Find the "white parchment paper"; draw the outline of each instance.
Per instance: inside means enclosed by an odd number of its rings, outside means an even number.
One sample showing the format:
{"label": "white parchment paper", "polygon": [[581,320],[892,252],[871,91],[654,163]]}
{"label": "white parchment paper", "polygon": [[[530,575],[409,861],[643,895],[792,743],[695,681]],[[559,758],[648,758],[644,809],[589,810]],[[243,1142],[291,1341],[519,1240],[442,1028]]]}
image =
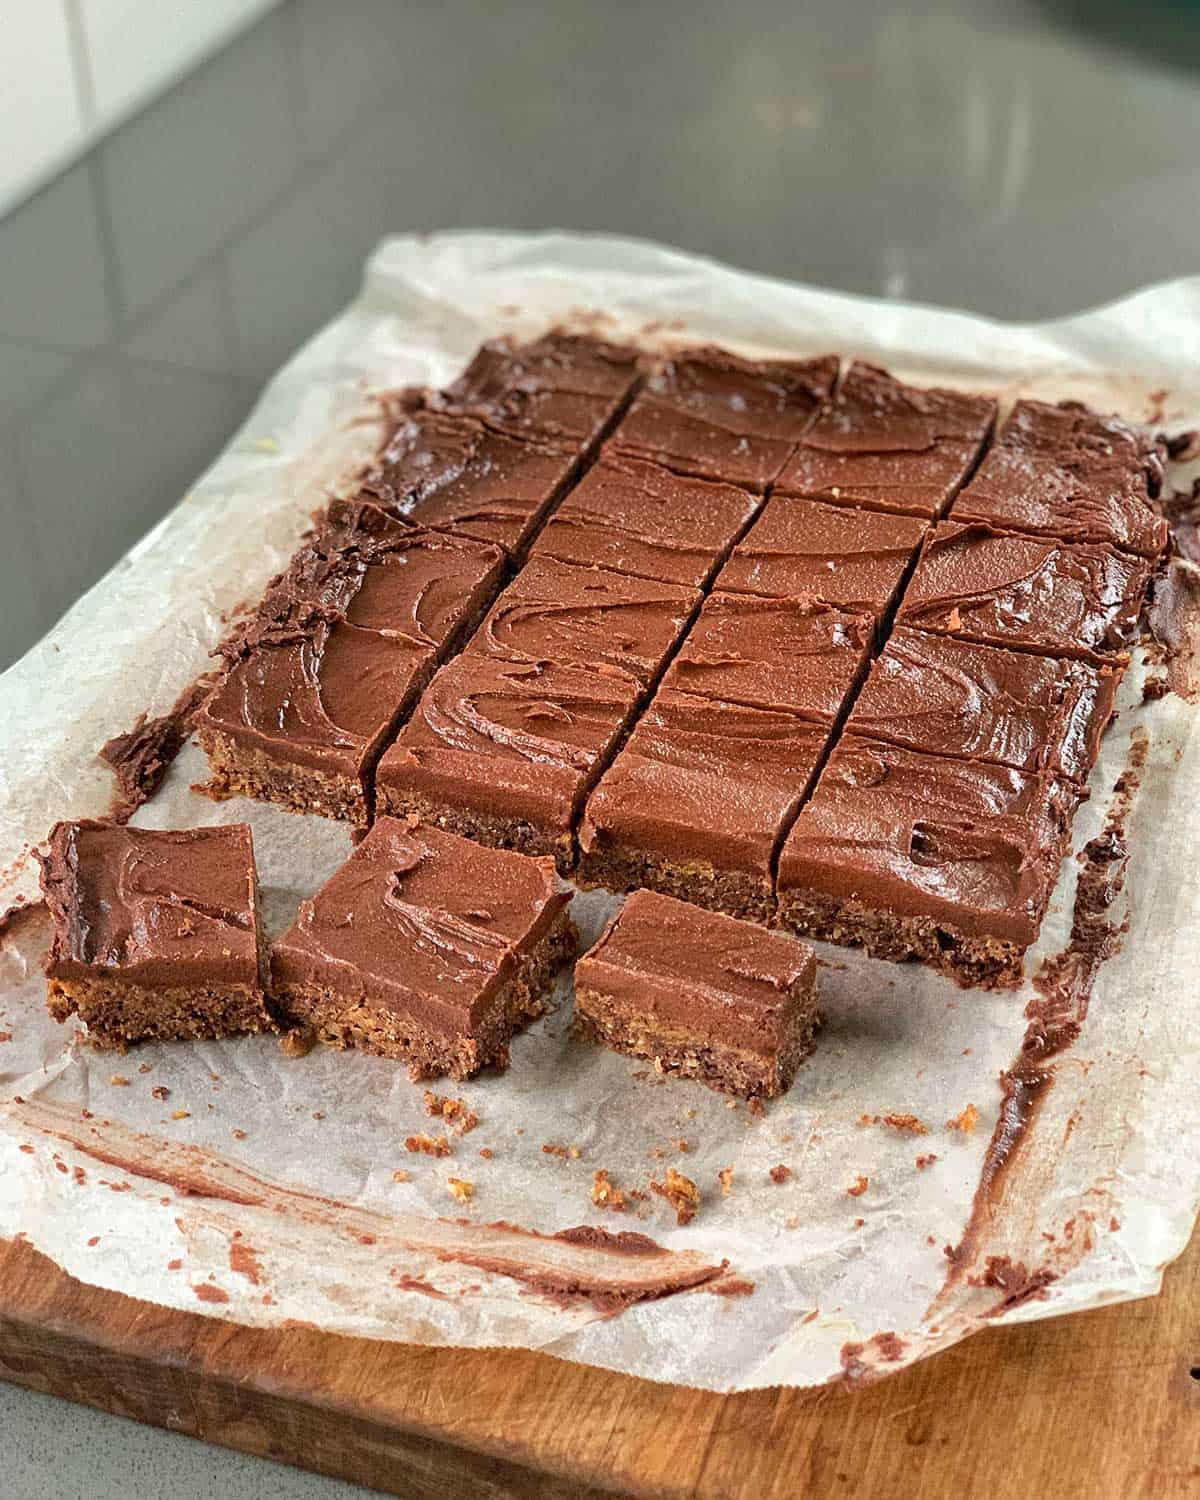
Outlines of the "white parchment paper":
{"label": "white parchment paper", "polygon": [[[1053,1063],[1054,1083],[984,1213],[971,1210],[1001,1098],[999,1077],[1021,1045],[1027,996],[964,992],[934,975],[823,948],[824,1036],[791,1092],[759,1118],[696,1085],[659,1079],[638,1064],[571,1041],[569,984],[561,984],[558,1009],[515,1043],[508,1073],[438,1090],[464,1098],[481,1121],[443,1160],[406,1152],[406,1136],[437,1128],[402,1068],[383,1060],[323,1050],[289,1059],[273,1039],[142,1048],[124,1057],[92,1053],[46,1017],[40,963],[48,929],[36,910],[12,926],[0,954],[0,1236],[22,1235],[76,1278],[162,1304],[261,1325],[299,1318],[337,1332],[432,1344],[523,1346],[654,1378],[719,1389],[822,1382],[857,1363],[886,1372],[997,1319],[1047,1316],[1156,1291],[1163,1266],[1185,1246],[1200,1198],[1197,942],[1200,884],[1194,876],[1200,753],[1195,711],[1176,698],[1141,704],[1142,665],[1131,671],[1076,831],[1076,848],[1099,830],[1133,736],[1148,736],[1148,760],[1129,820],[1128,939],[1101,973],[1080,1040]],[[652,344],[711,339],[753,353],[839,352],[874,358],[913,378],[1051,398],[1072,396],[1156,426],[1200,425],[1200,280],[1166,285],[1071,321],[1020,328],[918,307],[848,298],[758,278],[648,244],[610,238],[476,234],[386,241],[371,261],[360,298],[277,375],[241,434],[180,505],[0,682],[0,909],[37,895],[29,849],[58,817],[104,813],[113,780],[94,752],[144,711],[161,714],[203,669],[229,618],[288,558],[314,509],[372,447],[372,390],[450,379],[484,337],[572,321]],[[276,932],[351,848],[344,827],[239,800],[216,805],[190,790],[206,769],[190,745],[135,822],[165,828],[248,820],[253,828],[268,924]],[[704,1202],[686,1228],[647,1186],[672,1165],[698,1183]],[[1066,941],[1077,863],[1068,861],[1031,968]],[[979,1272],[999,1255],[1046,1285],[1014,1306]],[[619,1252],[550,1235],[584,1223],[653,1237]],[[619,1216],[592,1206],[592,1173],[648,1194]],[[588,936],[613,903],[598,894],[575,899]],[[915,1114],[929,1131],[919,1137],[861,1119]],[[945,1253],[971,1223],[970,1251],[951,1278]],[[450,1197],[450,1175],[475,1184],[468,1204]],[[970,1104],[980,1112],[974,1131],[947,1127]]]}

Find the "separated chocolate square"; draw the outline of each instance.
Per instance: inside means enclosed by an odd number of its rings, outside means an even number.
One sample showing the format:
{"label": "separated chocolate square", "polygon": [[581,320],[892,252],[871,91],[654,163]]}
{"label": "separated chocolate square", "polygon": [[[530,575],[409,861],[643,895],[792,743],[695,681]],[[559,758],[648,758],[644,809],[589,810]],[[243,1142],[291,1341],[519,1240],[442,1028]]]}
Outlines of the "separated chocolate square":
{"label": "separated chocolate square", "polygon": [[575,1028],[581,1036],[629,1056],[648,1059],[659,1072],[698,1080],[715,1089],[742,1097],[771,1097],[788,1091],[800,1063],[812,1052],[819,1020],[815,956],[808,944],[656,894],[640,890],[632,894],[597,942],[576,964]]}
{"label": "separated chocolate square", "polygon": [[599,566],[645,578],[694,587],[704,584],[761,503],[760,497],[738,487],[676,474],[658,465],[615,456],[607,451],[553,514],[534,546],[533,553],[584,566]]}
{"label": "separated chocolate square", "polygon": [[806,936],[863,947],[873,956],[897,961],[917,959],[945,972],[962,985],[1004,986],[1020,980],[1024,950],[1035,940],[1060,867],[1073,815],[1083,793],[1074,783],[1042,773],[1030,774],[992,763],[916,753],[847,733],[842,736],[782,848],[777,882],[780,923]]}
{"label": "separated chocolate square", "polygon": [[467,1079],[485,1066],[506,1067],[512,1034],[542,1013],[557,970],[575,954],[578,936],[569,916],[569,892],[556,881],[553,862],[486,848],[439,830],[381,817],[347,862],[312,899],[302,903],[293,926],[272,946],[271,991],[281,1015],[294,1024],[314,1027],[322,1041],[405,1060],[414,1078],[446,1074]]}
{"label": "separated chocolate square", "polygon": [[1167,544],[1168,525],[1154,504],[1162,482],[1162,464],[1151,444],[1118,418],[1101,416],[1073,402],[1054,405],[1028,400],[1018,402],[979,471],[950,508],[951,519],[962,522],[980,521],[1001,529],[1057,537],[1076,542],[1103,543],[1152,559],[1160,555]]}
{"label": "separated chocolate square", "polygon": [[749,361],[717,348],[704,347],[683,351],[667,360],[642,390],[612,437],[611,450],[621,455],[656,462],[679,473],[731,483],[760,492],[778,475],[837,379],[838,361],[834,356],[805,360]]}
{"label": "separated chocolate square", "polygon": [[165,832],[91,821],[57,823],[41,862],[41,888],[54,924],[53,941],[45,962],[50,1014],[61,1023],[76,1014],[86,1024],[88,1039],[96,1048],[121,1050],[142,1040],[211,1039],[273,1028],[264,998],[265,950],[257,909],[257,881],[250,829],[244,824]]}

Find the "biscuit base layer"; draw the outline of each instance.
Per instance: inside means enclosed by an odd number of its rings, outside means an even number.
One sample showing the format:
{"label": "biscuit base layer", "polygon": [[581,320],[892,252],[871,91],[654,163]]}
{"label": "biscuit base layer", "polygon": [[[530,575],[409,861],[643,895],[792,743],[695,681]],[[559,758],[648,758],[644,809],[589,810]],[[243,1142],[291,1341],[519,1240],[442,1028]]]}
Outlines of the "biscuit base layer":
{"label": "biscuit base layer", "polygon": [[776,906],[769,877],[760,877],[748,872],[721,870],[702,860],[674,861],[659,855],[616,847],[595,848],[582,854],[571,878],[582,888],[601,888],[621,894],[641,888],[656,891],[726,915],[765,923],[771,919]]}
{"label": "biscuit base layer", "polygon": [[577,988],[574,1026],[578,1035],[628,1056],[650,1060],[657,1071],[700,1081],[716,1091],[742,1097],[773,1097],[787,1091],[801,1062],[814,1051],[816,1030],[821,1022],[814,997],[798,1001],[786,1034],[774,1059],[729,1045],[713,1045],[676,1028],[666,1028],[652,1015],[628,1009],[614,1002],[611,997],[591,989]]}
{"label": "biscuit base layer", "polygon": [[274,803],[296,813],[318,815],[366,826],[367,808],[363,786],[358,778],[276,761],[259,751],[241,748],[227,736],[202,730],[197,737],[210,763],[211,779],[201,790],[218,800],[239,796]]}
{"label": "biscuit base layer", "polygon": [[515,1032],[548,1010],[547,994],[559,969],[573,958],[578,948],[578,931],[565,910],[538,944],[520,959],[512,975],[494,996],[487,1018],[474,1033],[450,1037],[425,1033],[412,1020],[370,1000],[348,1001],[329,986],[315,984],[273,988],[272,999],[281,1016],[291,1023],[315,1028],[320,1041],[341,1048],[355,1048],[407,1062],[413,1079],[449,1075],[458,1080],[469,1078],[485,1067],[507,1068],[509,1043]]}
{"label": "biscuit base layer", "polygon": [[531,856],[549,855],[555,859],[557,870],[565,877],[571,874],[574,861],[574,842],[569,832],[556,832],[526,821],[441,804],[391,788],[378,786],[376,816],[411,817],[489,847],[511,850]]}
{"label": "biscuit base layer", "polygon": [[261,989],[246,984],[217,987],[183,985],[158,988],[102,977],[74,979],[50,979],[46,997],[51,1016],[62,1023],[77,1014],[87,1027],[87,1040],[96,1049],[122,1051],[142,1041],[209,1040],[275,1029]]}
{"label": "biscuit base layer", "polygon": [[1001,989],[1015,987],[1022,978],[1024,949],[1009,940],[966,934],[951,924],[922,916],[903,916],[875,909],[850,899],[840,901],[806,892],[780,892],[777,924],[802,936],[865,949],[873,957],[895,962],[918,961],[952,977],[962,988]]}

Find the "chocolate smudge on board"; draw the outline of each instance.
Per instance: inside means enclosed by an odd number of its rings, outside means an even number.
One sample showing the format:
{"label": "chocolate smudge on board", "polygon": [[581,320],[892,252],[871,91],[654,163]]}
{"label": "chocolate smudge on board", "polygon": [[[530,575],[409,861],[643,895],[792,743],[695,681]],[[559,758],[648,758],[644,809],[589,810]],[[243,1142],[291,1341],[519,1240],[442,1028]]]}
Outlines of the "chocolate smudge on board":
{"label": "chocolate smudge on board", "polygon": [[[934,1304],[961,1280],[976,1258],[985,1229],[1002,1200],[1007,1175],[1031,1129],[1054,1078],[1053,1059],[1077,1040],[1088,1010],[1095,981],[1103,964],[1118,950],[1129,920],[1114,921],[1110,912],[1123,890],[1129,855],[1125,831],[1148,752],[1149,740],[1135,732],[1126,767],[1115,783],[1113,801],[1101,833],[1085,845],[1075,896],[1070,936],[1062,952],[1047,957],[1032,980],[1036,995],[1026,1007],[1027,1029],[1014,1064],[1001,1075],[1002,1096],[998,1119],[984,1158],[968,1221],[958,1245],[947,1249],[949,1269]],[[1005,1296],[986,1316],[995,1316],[1042,1291],[1056,1273],[1037,1268],[1014,1267],[1002,1257],[988,1257],[982,1277],[968,1279],[970,1285],[999,1286]]]}
{"label": "chocolate smudge on board", "polygon": [[158,790],[171,764],[188,739],[195,714],[216,676],[207,672],[186,688],[166,714],[150,719],[143,713],[130,730],[107,741],[97,754],[114,772],[117,784],[107,816],[116,823],[124,823]]}

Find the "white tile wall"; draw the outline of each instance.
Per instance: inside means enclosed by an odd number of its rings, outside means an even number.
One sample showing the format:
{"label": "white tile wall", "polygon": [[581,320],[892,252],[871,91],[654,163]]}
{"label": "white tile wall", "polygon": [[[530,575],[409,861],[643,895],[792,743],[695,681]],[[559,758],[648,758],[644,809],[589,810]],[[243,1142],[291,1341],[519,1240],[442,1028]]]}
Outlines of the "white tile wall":
{"label": "white tile wall", "polygon": [[0,0],[0,215],[101,134],[143,104],[277,2],[273,0]]}

